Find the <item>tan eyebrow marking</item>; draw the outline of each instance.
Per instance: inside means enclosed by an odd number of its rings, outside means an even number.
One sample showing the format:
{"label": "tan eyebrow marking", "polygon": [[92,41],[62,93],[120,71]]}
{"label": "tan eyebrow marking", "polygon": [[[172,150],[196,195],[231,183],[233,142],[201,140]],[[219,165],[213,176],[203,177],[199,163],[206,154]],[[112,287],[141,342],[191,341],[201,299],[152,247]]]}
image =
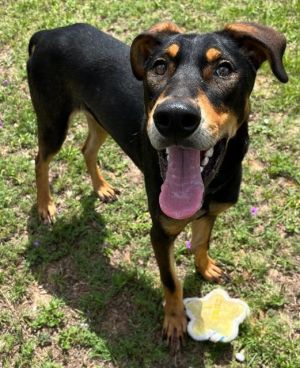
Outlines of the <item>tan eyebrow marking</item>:
{"label": "tan eyebrow marking", "polygon": [[221,51],[215,48],[211,48],[206,51],[206,55],[205,55],[208,62],[212,62],[215,61],[221,57]]}
{"label": "tan eyebrow marking", "polygon": [[180,47],[176,44],[171,44],[166,50],[166,52],[169,56],[174,58],[178,54],[179,48]]}

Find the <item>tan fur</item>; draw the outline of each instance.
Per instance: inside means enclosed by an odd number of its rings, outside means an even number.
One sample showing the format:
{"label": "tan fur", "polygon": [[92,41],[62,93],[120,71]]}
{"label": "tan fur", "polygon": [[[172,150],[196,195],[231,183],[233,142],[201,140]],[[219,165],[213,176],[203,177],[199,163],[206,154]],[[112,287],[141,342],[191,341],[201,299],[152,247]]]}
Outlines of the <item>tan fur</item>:
{"label": "tan fur", "polygon": [[169,46],[166,50],[166,52],[170,57],[175,58],[179,51],[179,46],[177,44],[173,44]]}
{"label": "tan fur", "polygon": [[219,50],[215,48],[211,48],[206,51],[206,55],[205,55],[208,62],[213,62],[217,60],[221,57],[221,53],[220,50]]}
{"label": "tan fur", "polygon": [[222,203],[212,202],[209,206],[209,211],[207,215],[199,219],[192,222],[192,251],[194,255],[195,259],[195,263],[196,269],[206,280],[219,282],[221,279],[223,273],[220,267],[218,267],[213,259],[209,257],[208,252],[212,229],[217,215],[229,208],[233,204],[229,203]]}
{"label": "tan fur", "polygon": [[225,211],[233,205],[232,203],[225,203],[211,202],[209,206],[209,215],[212,216],[216,216]]}
{"label": "tan fur", "polygon": [[221,109],[216,109],[211,103],[206,95],[201,91],[199,94],[197,103],[198,103],[203,117],[205,121],[208,128],[214,134],[216,139],[219,139],[227,135],[230,139],[235,135],[238,128],[238,124],[236,115],[231,111],[225,108]]}
{"label": "tan fur", "polygon": [[50,193],[49,180],[49,165],[51,160],[54,156],[49,156],[46,161],[42,159],[40,152],[39,152],[36,159],[35,171],[36,173],[37,198],[37,203],[38,211],[40,218],[47,222],[51,222],[54,217],[56,212],[56,208],[54,204]]}
{"label": "tan fur", "polygon": [[171,97],[166,97],[163,92],[158,98],[155,102],[155,103],[152,108],[150,106],[150,110],[148,112],[148,127],[152,124],[154,123],[153,116],[156,109],[158,105],[162,104],[165,101]]}
{"label": "tan fur", "polygon": [[158,32],[167,33],[167,32],[174,33],[182,33],[181,29],[175,24],[174,23],[169,21],[164,21],[166,22],[161,22],[156,24],[149,29],[149,32],[154,33]]}
{"label": "tan fur", "polygon": [[164,287],[165,306],[164,307],[164,320],[163,327],[164,333],[169,341],[176,332],[178,336],[182,336],[186,331],[187,323],[187,319],[184,311],[183,298],[183,291],[182,286],[180,282],[177,277],[175,270],[174,251],[174,246],[172,246],[170,250],[170,260],[171,272],[173,280],[175,284],[175,291],[171,292],[167,287]]}
{"label": "tan fur", "polygon": [[258,32],[257,28],[254,27],[248,24],[240,23],[231,23],[233,24],[229,24],[225,25],[224,29],[227,30],[236,32],[240,32],[250,34],[256,35]]}
{"label": "tan fur", "polygon": [[92,182],[94,190],[97,194],[101,200],[107,201],[115,199],[116,192],[114,188],[104,179],[102,175],[99,167],[97,163],[98,156],[98,152],[101,146],[107,138],[108,134],[94,119],[90,114],[86,114],[89,131],[88,136],[82,150],[88,171],[91,177]]}

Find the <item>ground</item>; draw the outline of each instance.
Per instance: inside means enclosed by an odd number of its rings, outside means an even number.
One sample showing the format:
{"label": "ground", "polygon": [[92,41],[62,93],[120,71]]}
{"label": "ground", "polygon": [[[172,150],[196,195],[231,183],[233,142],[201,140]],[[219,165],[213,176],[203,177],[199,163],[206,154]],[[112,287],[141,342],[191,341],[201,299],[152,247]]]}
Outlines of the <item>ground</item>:
{"label": "ground", "polygon": [[[297,43],[300,5],[299,1],[240,1],[186,1],[182,3],[172,0],[147,2],[141,1],[57,1],[18,0],[1,2],[0,7],[2,26],[0,30],[0,280],[0,367],[60,368],[99,367],[111,368],[124,367],[207,367],[240,367],[295,368],[300,366],[299,323],[300,256],[299,251],[299,126],[299,87],[300,63]],[[226,270],[231,280],[222,286],[233,296],[243,298],[251,307],[251,315],[241,328],[239,337],[230,344],[197,343],[188,338],[181,354],[173,358],[161,340],[162,298],[158,272],[149,240],[150,223],[142,176],[111,139],[107,141],[99,157],[107,179],[122,192],[116,203],[102,204],[93,193],[80,150],[87,134],[85,120],[79,116],[72,125],[67,141],[51,166],[51,186],[59,212],[56,222],[51,226],[41,224],[36,215],[34,176],[34,160],[37,145],[35,117],[30,100],[26,77],[27,44],[30,37],[37,30],[83,21],[93,24],[128,43],[139,33],[154,23],[165,19],[173,20],[187,31],[209,31],[235,20],[257,21],[274,27],[286,34],[288,42],[285,63],[290,80],[286,85],[279,84],[266,64],[259,73],[252,97],[252,112],[250,124],[251,146],[244,165],[244,176],[239,203],[218,219],[213,236],[211,254]],[[190,239],[190,228],[178,238],[175,255],[178,272],[184,284],[185,297],[202,296],[216,286],[203,281],[194,271],[193,260],[184,242]],[[241,364],[235,360],[235,354],[243,349],[247,361]]]}

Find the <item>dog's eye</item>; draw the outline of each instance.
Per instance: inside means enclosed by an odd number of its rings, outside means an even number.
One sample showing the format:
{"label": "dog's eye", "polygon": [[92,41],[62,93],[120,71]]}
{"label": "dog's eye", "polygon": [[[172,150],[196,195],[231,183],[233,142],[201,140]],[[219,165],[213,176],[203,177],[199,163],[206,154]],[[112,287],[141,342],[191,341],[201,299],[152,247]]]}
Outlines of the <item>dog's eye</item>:
{"label": "dog's eye", "polygon": [[163,75],[165,74],[167,69],[167,65],[166,61],[162,59],[157,59],[159,60],[156,60],[153,67],[154,71],[157,75]]}
{"label": "dog's eye", "polygon": [[215,71],[215,73],[218,77],[223,78],[229,77],[232,72],[233,72],[233,68],[230,62],[226,61],[224,61],[220,63]]}

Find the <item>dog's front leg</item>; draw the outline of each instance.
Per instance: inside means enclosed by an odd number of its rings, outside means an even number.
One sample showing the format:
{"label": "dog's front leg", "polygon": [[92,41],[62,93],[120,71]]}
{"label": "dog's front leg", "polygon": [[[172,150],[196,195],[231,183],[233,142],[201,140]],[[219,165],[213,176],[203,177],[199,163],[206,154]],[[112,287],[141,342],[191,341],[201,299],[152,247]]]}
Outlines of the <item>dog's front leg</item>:
{"label": "dog's front leg", "polygon": [[208,255],[211,234],[217,215],[224,211],[233,205],[233,203],[227,202],[223,203],[213,202],[209,206],[209,210],[207,215],[200,218],[192,222],[192,251],[195,256],[195,261],[196,271],[202,275],[204,279],[215,282],[220,283],[225,276],[221,268],[217,266],[215,261]]}
{"label": "dog's front leg", "polygon": [[174,241],[176,237],[174,236],[167,235],[158,224],[154,224],[151,230],[151,239],[155,254],[156,259],[159,267],[160,275],[164,290],[165,301],[164,312],[164,316],[163,333],[173,353],[177,352],[182,344],[184,336],[186,331],[187,321],[184,309],[182,287],[175,273],[174,250]]}

